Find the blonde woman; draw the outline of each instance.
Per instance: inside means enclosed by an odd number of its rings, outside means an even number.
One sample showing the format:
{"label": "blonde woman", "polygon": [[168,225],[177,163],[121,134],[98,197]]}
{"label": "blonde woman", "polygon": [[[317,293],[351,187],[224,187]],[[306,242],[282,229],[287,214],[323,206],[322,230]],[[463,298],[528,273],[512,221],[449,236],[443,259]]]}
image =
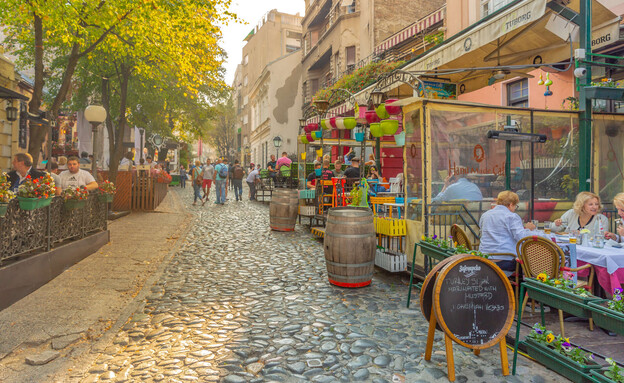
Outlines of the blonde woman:
{"label": "blonde woman", "polygon": [[554,221],[551,225],[551,229],[556,232],[588,229],[590,237],[599,234],[601,229],[605,231],[608,227],[608,219],[603,215],[598,213],[602,210],[602,206],[599,195],[589,192],[580,192],[577,196],[572,209],[563,214],[561,218]]}
{"label": "blonde woman", "polygon": [[613,233],[607,232],[605,235],[606,238],[615,240],[618,242],[622,242],[624,235],[624,193],[619,193],[613,198],[613,203],[617,210],[617,212],[620,218],[620,223],[617,227],[617,233]]}

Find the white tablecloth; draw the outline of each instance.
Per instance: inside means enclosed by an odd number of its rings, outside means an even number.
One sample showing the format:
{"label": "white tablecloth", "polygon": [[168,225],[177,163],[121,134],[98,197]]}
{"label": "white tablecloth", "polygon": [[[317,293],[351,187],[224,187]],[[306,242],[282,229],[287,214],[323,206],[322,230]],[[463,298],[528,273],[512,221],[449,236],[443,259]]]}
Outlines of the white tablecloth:
{"label": "white tablecloth", "polygon": [[614,248],[608,245],[606,245],[603,249],[597,248],[581,246],[576,246],[577,259],[601,267],[605,267],[610,274],[615,273],[620,268],[624,268],[624,248]]}

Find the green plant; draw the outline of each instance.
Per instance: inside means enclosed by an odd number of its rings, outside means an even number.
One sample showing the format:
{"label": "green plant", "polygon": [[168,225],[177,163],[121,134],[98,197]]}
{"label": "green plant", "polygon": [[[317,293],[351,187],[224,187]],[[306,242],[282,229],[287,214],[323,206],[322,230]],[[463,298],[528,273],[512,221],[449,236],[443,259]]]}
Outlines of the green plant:
{"label": "green plant", "polygon": [[624,313],[624,301],[623,292],[622,288],[615,288],[612,300],[608,302],[608,305],[609,309],[623,313]]}
{"label": "green plant", "polygon": [[83,186],[81,187],[69,187],[63,190],[61,195],[65,201],[72,200],[83,200],[87,198],[88,196],[88,191],[85,189],[87,188]]}
{"label": "green plant", "polygon": [[54,195],[55,185],[53,180],[47,172],[46,175],[37,179],[32,179],[30,175],[27,176],[25,181],[19,186],[17,195],[20,197],[27,198],[36,198],[40,199],[45,198],[45,199],[50,198]]}
{"label": "green plant", "polygon": [[488,259],[489,255],[476,250],[471,250],[467,248],[463,245],[459,245],[453,241],[453,237],[449,236],[448,240],[434,235],[432,237],[428,237],[423,235],[421,238],[423,242],[425,242],[444,250],[452,251],[453,254],[468,254]]}
{"label": "green plant", "polygon": [[601,87],[616,88],[620,88],[624,87],[624,84],[620,82],[617,82],[610,78],[604,78],[599,82],[591,82],[591,86]]}
{"label": "green plant", "polygon": [[562,179],[560,184],[561,188],[569,194],[574,193],[579,190],[579,180],[575,178],[573,178],[569,175],[563,175]]}
{"label": "green plant", "polygon": [[585,364],[593,360],[593,354],[585,352],[579,348],[574,346],[570,343],[569,338],[564,338],[559,335],[554,335],[551,330],[546,330],[544,326],[542,326],[538,323],[536,323],[529,334],[528,337],[539,343],[556,350],[562,355],[578,363]]}
{"label": "green plant", "polygon": [[605,358],[606,361],[609,365],[609,367],[604,373],[605,376],[618,383],[624,383],[624,369],[620,368],[615,361],[614,362],[612,358]]}
{"label": "green plant", "polygon": [[545,284],[556,288],[565,291],[569,292],[582,297],[589,297],[593,295],[585,289],[577,286],[572,280],[566,279],[549,278],[548,274],[542,273],[537,275],[536,279],[541,282]]}
{"label": "green plant", "polygon": [[440,31],[440,32],[435,33],[424,36],[424,39],[427,44],[432,44],[437,45],[443,42],[444,40],[444,31]]}
{"label": "green plant", "polygon": [[3,172],[4,173],[0,173],[0,203],[7,203],[16,196],[14,192],[10,190],[10,184],[8,181],[8,177],[7,173]]}
{"label": "green plant", "polygon": [[[562,105],[562,109],[566,109],[572,111],[578,111],[579,109],[579,99],[576,97],[571,96],[564,99],[563,98]],[[569,102],[569,104],[566,108],[566,102]]]}
{"label": "green plant", "polygon": [[113,183],[107,180],[100,184],[99,189],[102,193],[107,194],[115,194],[116,190],[116,188]]}
{"label": "green plant", "polygon": [[351,205],[354,206],[359,206],[361,202],[362,198],[362,191],[360,187],[358,186],[354,186],[350,194],[352,198],[352,202]]}

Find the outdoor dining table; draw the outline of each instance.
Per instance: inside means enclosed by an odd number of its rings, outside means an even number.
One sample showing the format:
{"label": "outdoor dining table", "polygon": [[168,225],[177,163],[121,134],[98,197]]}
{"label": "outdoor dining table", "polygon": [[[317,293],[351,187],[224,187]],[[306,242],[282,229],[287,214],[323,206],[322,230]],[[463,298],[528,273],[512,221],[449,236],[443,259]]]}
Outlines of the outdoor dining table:
{"label": "outdoor dining table", "polygon": [[[624,248],[612,247],[612,241],[607,241],[604,248],[597,248],[590,245],[585,245],[569,244],[569,240],[567,236],[562,236],[554,234],[541,234],[548,239],[555,238],[557,244],[564,250],[569,249],[570,259],[570,267],[574,268],[588,263],[593,265],[599,285],[608,293],[612,294],[614,288],[619,288],[624,281]],[[589,270],[580,270],[579,276],[588,276]]]}

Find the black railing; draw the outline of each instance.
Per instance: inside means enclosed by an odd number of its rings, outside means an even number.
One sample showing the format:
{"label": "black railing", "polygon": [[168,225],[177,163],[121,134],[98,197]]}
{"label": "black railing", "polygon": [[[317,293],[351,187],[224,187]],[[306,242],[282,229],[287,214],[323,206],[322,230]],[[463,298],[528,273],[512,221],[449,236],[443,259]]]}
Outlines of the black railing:
{"label": "black railing", "polygon": [[70,241],[84,238],[93,233],[102,231],[107,229],[107,202],[100,201],[98,193],[92,193],[87,200],[83,208],[68,210],[64,208],[64,202],[62,198],[56,196],[48,207],[31,210],[21,210],[17,199],[11,200],[7,207],[7,211],[4,217],[0,217],[0,264],[14,258],[31,255],[38,252],[48,251],[58,245]]}
{"label": "black railing", "polygon": [[474,216],[463,203],[434,203],[428,206],[428,210],[429,236],[436,235],[441,238],[447,238],[451,235],[450,230],[453,225],[458,224],[470,238],[473,243],[478,242],[479,236],[479,227],[477,219]]}

